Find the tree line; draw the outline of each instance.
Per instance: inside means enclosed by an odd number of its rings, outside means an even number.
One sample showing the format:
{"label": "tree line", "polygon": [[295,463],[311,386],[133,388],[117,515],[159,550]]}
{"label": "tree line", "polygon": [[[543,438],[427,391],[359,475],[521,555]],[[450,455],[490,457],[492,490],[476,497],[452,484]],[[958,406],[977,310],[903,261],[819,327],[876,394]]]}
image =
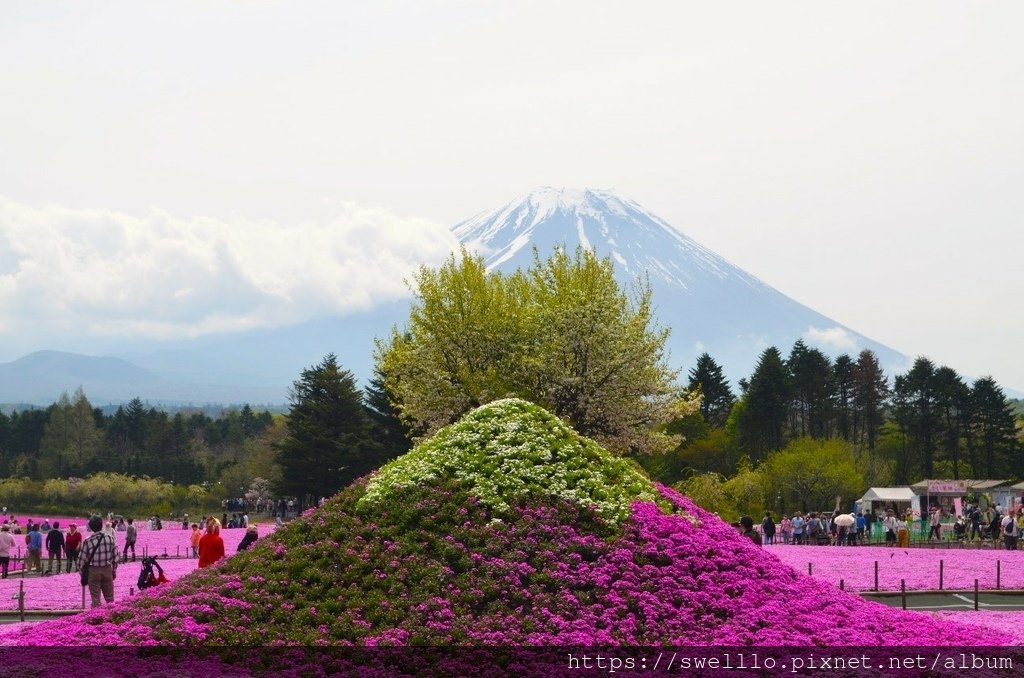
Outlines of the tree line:
{"label": "tree line", "polygon": [[650,285],[641,279],[627,292],[616,283],[612,262],[580,247],[573,255],[559,248],[544,260],[535,249],[533,265],[510,274],[487,270],[482,257],[463,250],[437,269],[422,267],[410,284],[414,298],[407,324],[376,343],[374,376],[363,391],[333,354],[301,372],[290,392],[290,411],[284,418],[242,407],[211,417],[201,412],[169,414],[134,400],[108,415],[93,407],[81,390],[46,409],[0,414],[0,475],[40,479],[104,472],[159,478],[169,482],[217,487],[224,497],[239,496],[258,478],[280,496],[295,496],[304,506],[341,489],[473,408],[499,398],[517,396],[543,406],[607,448],[634,459],[664,483],[682,484],[693,496],[717,497],[733,508],[813,501],[861,491],[868,485],[902,484],[925,477],[1016,477],[1022,464],[1013,411],[1000,386],[988,376],[969,384],[953,370],[919,358],[908,372],[890,381],[872,351],[832,358],[798,340],[786,357],[774,346],[763,351],[752,374],[734,392],[716,361],[705,352],[682,384],[664,357],[668,332],[653,321]]}
{"label": "tree line", "polygon": [[700,412],[674,424],[688,439],[664,458],[642,461],[663,481],[677,484],[730,514],[785,507],[827,509],[837,495],[849,501],[869,486],[903,485],[927,478],[1019,479],[1024,458],[1012,403],[992,377],[981,377],[970,383],[950,367],[936,365],[924,356],[916,359],[908,371],[889,380],[872,350],[832,358],[798,340],[786,358],[775,346],[764,349],[750,377],[739,381],[739,393],[735,395],[717,362],[705,352],[689,373],[688,389],[704,394]]}

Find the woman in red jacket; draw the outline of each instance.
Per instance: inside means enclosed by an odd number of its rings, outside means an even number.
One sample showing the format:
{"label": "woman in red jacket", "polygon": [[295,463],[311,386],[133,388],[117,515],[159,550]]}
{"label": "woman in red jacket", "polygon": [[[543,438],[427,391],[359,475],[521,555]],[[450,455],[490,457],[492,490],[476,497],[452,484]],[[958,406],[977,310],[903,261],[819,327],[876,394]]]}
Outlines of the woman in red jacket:
{"label": "woman in red jacket", "polygon": [[200,538],[199,545],[199,568],[204,568],[213,565],[225,556],[225,549],[223,540],[219,533],[221,525],[219,521],[215,518],[211,518],[207,522],[205,534]]}

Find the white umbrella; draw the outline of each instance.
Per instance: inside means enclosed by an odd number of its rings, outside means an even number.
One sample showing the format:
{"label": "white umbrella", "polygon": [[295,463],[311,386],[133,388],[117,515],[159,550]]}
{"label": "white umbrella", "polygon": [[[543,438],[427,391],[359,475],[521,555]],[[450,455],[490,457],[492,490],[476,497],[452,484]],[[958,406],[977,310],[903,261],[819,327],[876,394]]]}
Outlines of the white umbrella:
{"label": "white umbrella", "polygon": [[854,515],[850,514],[842,514],[834,518],[833,523],[838,527],[851,527],[856,524],[856,519]]}

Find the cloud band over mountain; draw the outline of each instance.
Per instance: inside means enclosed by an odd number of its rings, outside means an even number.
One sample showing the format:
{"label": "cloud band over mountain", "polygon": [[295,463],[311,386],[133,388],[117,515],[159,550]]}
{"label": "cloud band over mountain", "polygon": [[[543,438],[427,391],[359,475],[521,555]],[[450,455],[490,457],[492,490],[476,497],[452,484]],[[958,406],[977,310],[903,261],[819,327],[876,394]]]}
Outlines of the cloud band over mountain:
{"label": "cloud band over mountain", "polygon": [[287,325],[323,315],[354,312],[409,295],[404,280],[422,263],[438,263],[459,244],[447,227],[427,220],[397,216],[384,210],[343,203],[335,217],[326,223],[284,224],[235,218],[177,217],[155,208],[141,217],[107,210],[28,205],[0,197],[0,339],[18,344],[51,345],[54,339],[117,336],[166,340]]}

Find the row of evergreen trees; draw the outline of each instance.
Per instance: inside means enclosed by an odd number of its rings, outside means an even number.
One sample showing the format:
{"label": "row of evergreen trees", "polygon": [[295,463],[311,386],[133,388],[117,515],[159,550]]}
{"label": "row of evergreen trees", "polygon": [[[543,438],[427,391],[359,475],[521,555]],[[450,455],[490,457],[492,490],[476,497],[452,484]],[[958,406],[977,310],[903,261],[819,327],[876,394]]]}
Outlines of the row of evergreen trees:
{"label": "row of evergreen trees", "polygon": [[923,478],[1015,478],[1021,475],[1022,448],[1017,439],[1013,409],[1001,388],[991,377],[982,377],[969,384],[952,367],[936,367],[929,359],[920,356],[907,373],[896,376],[891,385],[872,350],[864,350],[855,358],[844,354],[834,359],[798,340],[786,358],[773,346],[762,353],[750,378],[741,380],[739,398],[734,395],[718,364],[705,352],[689,374],[689,389],[700,389],[704,396],[701,414],[708,427],[721,431],[721,440],[756,464],[794,439],[804,437],[847,440],[865,461],[867,477],[903,484]]}

